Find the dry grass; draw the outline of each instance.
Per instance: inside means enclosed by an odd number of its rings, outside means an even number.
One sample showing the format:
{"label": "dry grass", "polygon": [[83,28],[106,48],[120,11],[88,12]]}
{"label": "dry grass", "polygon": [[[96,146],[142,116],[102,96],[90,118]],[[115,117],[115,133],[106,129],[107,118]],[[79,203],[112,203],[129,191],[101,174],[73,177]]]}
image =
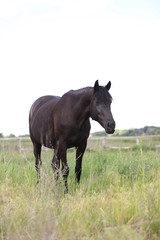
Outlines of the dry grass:
{"label": "dry grass", "polygon": [[50,163],[51,164],[52,152],[43,152],[43,162],[41,183],[37,186],[33,154],[23,152],[19,154],[15,152],[5,152],[0,154],[0,239],[20,239],[24,240],[31,239],[37,240],[46,239],[83,239],[134,239],[159,239],[160,237],[160,176],[160,152],[140,146],[139,148],[120,151],[114,150],[86,152],[83,162],[83,172],[80,186],[75,189],[74,177],[75,155],[74,151],[69,151],[68,156],[70,169],[69,182],[69,194],[64,197],[63,190],[63,181],[56,188]]}

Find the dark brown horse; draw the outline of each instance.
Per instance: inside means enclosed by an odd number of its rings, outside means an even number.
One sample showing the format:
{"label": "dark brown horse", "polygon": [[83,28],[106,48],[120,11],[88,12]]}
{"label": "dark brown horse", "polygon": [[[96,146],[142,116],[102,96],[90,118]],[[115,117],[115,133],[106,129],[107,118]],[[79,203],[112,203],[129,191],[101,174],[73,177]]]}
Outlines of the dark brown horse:
{"label": "dark brown horse", "polygon": [[35,163],[38,180],[39,183],[40,173],[40,168],[42,164],[41,159],[41,146],[43,145],[49,148],[54,148],[54,156],[52,162],[52,167],[57,181],[59,177],[60,159],[62,166],[62,174],[65,184],[65,192],[68,192],[67,180],[69,169],[67,162],[67,148],[76,147],[76,160],[75,173],[77,182],[80,181],[82,166],[82,158],[85,151],[90,131],[90,117],[100,123],[107,133],[113,133],[115,128],[115,122],[112,115],[110,105],[111,107],[112,98],[109,92],[108,92],[111,86],[110,80],[105,87],[99,86],[98,79],[95,83],[94,87],[88,87],[78,90],[72,90],[66,93],[62,97],[52,96],[45,96],[41,97],[34,102],[30,110],[29,119],[30,136],[33,143],[34,153],[36,162]]}

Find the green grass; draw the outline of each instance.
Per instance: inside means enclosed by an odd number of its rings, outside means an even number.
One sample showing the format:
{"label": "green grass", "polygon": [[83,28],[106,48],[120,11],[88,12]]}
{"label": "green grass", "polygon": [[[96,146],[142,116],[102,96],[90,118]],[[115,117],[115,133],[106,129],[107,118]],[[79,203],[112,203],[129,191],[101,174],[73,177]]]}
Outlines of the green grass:
{"label": "green grass", "polygon": [[140,146],[125,150],[105,150],[87,151],[84,156],[83,163],[83,167],[80,185],[75,188],[74,174],[75,164],[75,151],[72,150],[68,151],[68,163],[70,168],[70,172],[68,180],[69,188],[69,194],[64,196],[64,189],[62,179],[56,187],[51,166],[52,151],[44,151],[42,155],[43,164],[41,174],[41,183],[37,186],[34,158],[32,152],[0,152],[0,239],[20,239],[24,240],[31,239],[37,240],[46,239],[71,239],[76,240],[95,239],[137,239],[160,239],[160,150],[156,150],[151,146],[141,144]]}

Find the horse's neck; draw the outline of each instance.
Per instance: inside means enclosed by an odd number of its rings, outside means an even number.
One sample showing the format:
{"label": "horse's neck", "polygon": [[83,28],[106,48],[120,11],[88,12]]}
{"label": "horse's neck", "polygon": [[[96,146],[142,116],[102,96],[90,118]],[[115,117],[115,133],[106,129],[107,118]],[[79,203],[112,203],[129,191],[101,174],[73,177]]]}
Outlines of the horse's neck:
{"label": "horse's neck", "polygon": [[85,91],[81,93],[79,97],[79,101],[80,101],[79,105],[79,109],[77,109],[77,114],[76,112],[77,118],[78,120],[80,125],[84,125],[83,124],[88,118],[89,120],[90,114],[90,104],[93,93],[93,89],[91,88],[87,88],[83,90]]}

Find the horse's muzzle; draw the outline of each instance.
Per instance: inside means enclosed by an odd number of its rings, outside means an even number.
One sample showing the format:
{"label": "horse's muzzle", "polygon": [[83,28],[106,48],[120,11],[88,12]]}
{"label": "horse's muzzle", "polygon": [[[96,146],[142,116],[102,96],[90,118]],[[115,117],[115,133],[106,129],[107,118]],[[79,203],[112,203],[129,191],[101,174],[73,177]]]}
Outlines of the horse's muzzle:
{"label": "horse's muzzle", "polygon": [[106,133],[111,134],[113,134],[115,131],[115,122],[108,122],[106,127],[105,128]]}

